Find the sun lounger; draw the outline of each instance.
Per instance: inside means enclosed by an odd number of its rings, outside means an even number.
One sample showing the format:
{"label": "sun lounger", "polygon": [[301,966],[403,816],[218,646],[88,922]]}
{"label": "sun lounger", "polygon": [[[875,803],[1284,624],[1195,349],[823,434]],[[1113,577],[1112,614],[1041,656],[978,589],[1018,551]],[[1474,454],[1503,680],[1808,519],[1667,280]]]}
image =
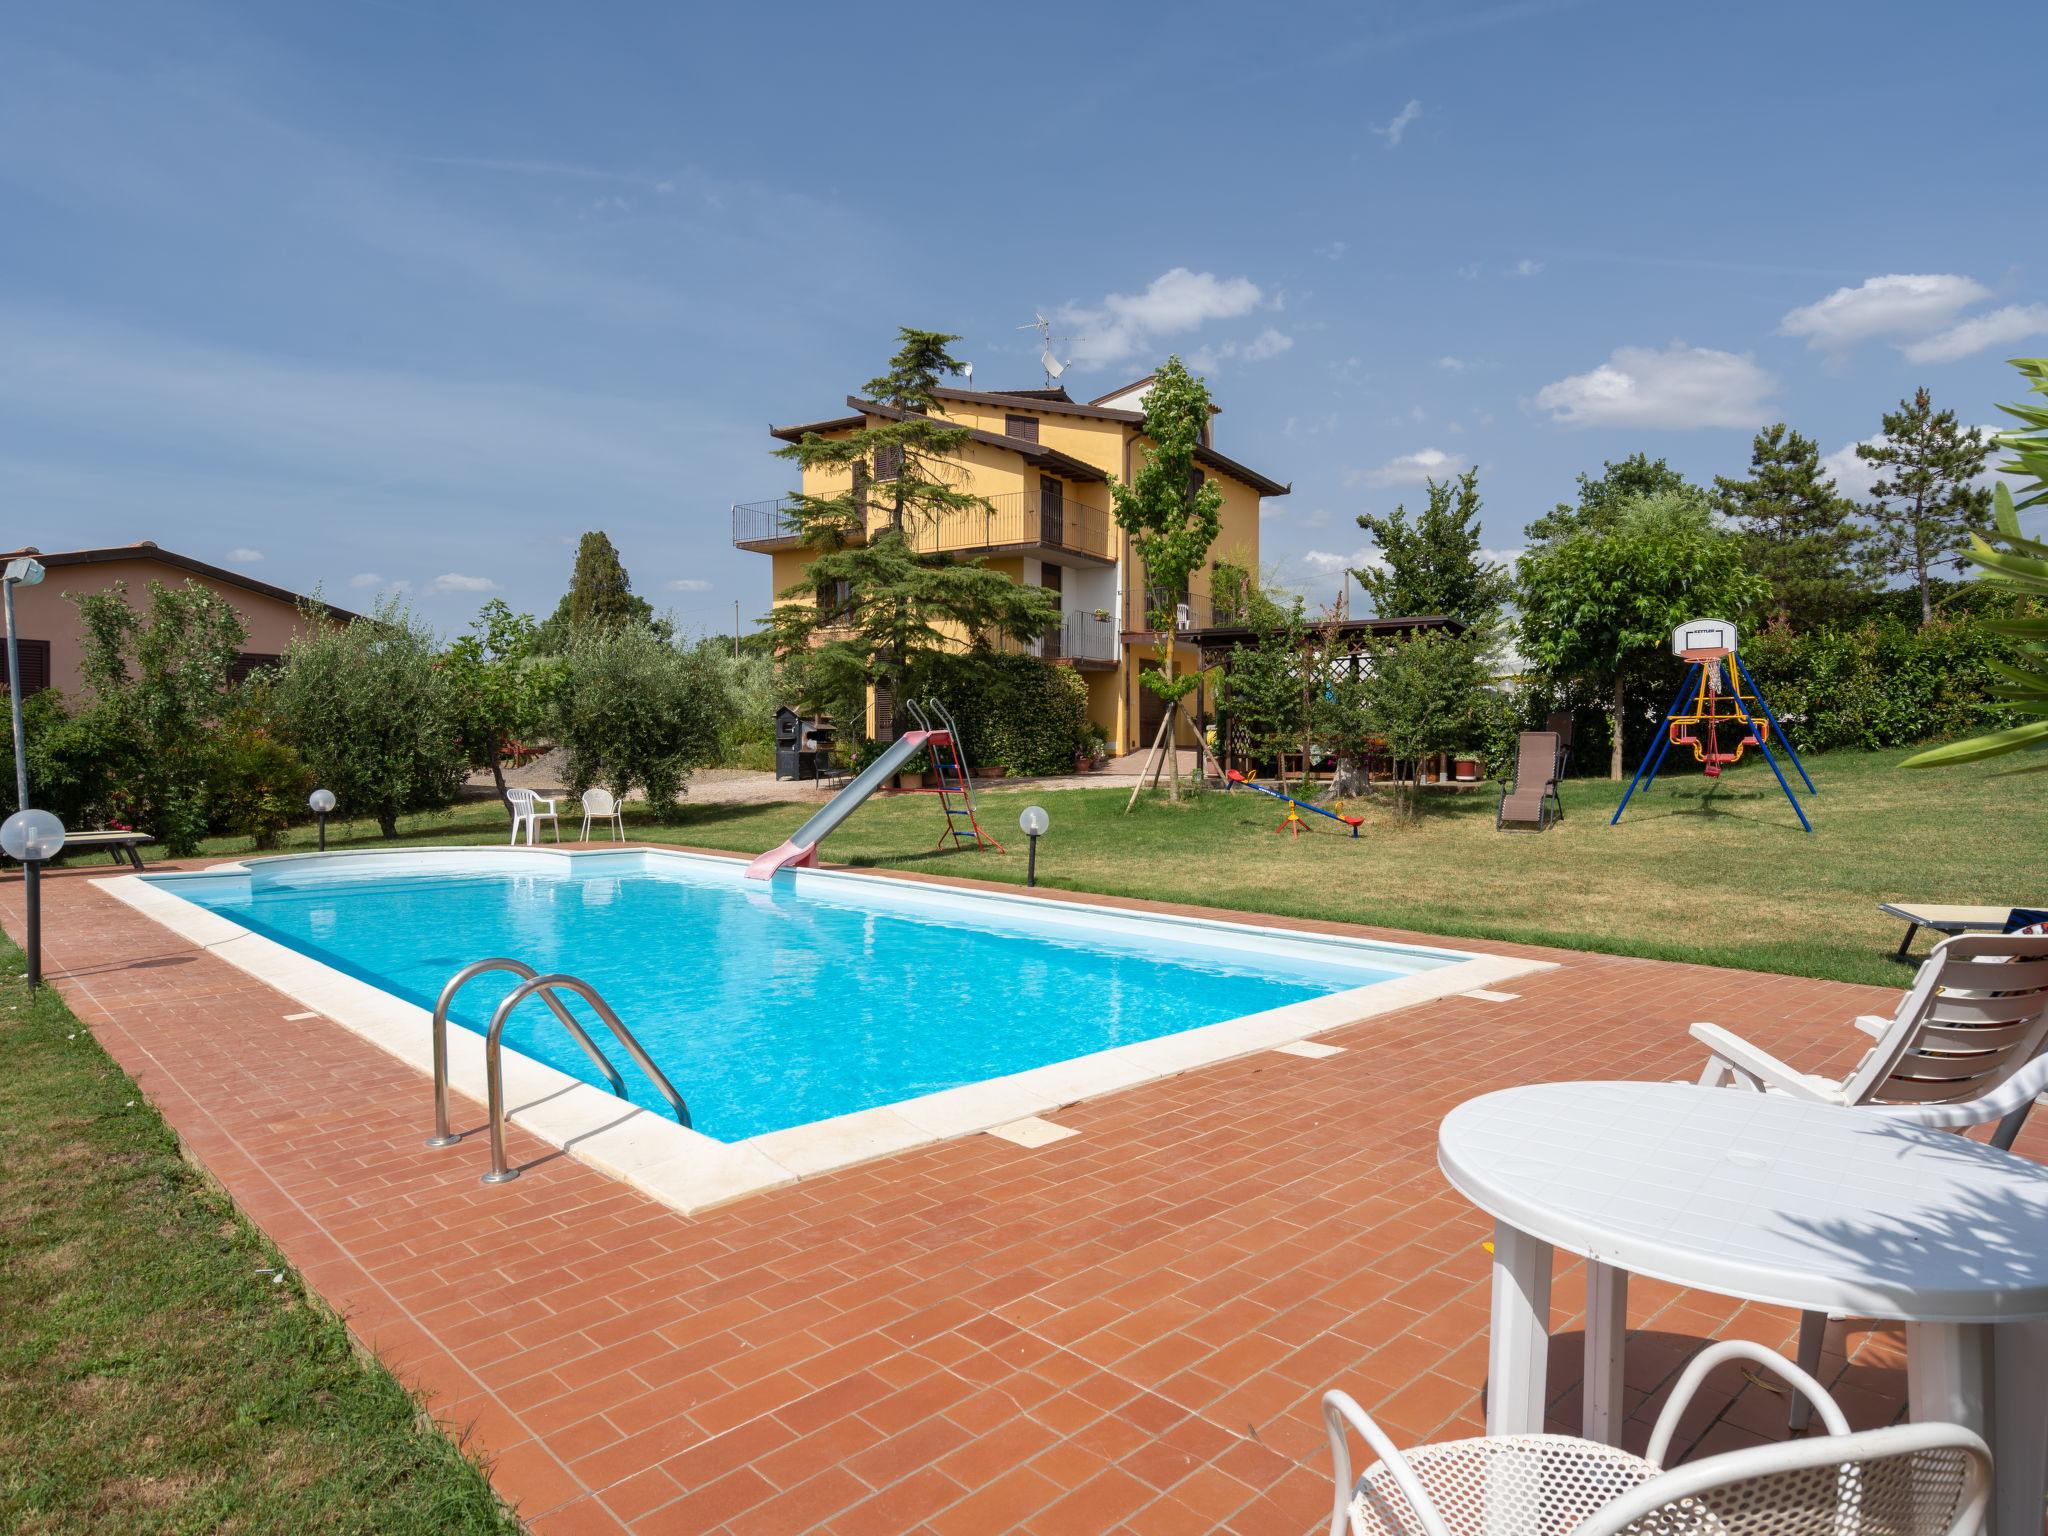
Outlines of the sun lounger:
{"label": "sun lounger", "polygon": [[1511,785],[1504,786],[1497,811],[1496,830],[1509,825],[1532,825],[1539,831],[1546,830],[1551,821],[1563,816],[1557,785],[1560,740],[1554,731],[1522,732],[1518,742],[1516,775]]}
{"label": "sun lounger", "polygon": [[1908,958],[1911,943],[1922,927],[1947,935],[1969,932],[2003,932],[2014,909],[2008,906],[1982,906],[1879,902],[1879,911],[1906,922],[1908,926],[1895,955],[1900,959]]}
{"label": "sun lounger", "polygon": [[108,852],[116,864],[127,861],[138,871],[143,869],[143,861],[138,851],[140,846],[154,844],[156,839],[144,833],[125,830],[85,830],[65,833],[63,852],[68,853],[92,849],[102,849]]}

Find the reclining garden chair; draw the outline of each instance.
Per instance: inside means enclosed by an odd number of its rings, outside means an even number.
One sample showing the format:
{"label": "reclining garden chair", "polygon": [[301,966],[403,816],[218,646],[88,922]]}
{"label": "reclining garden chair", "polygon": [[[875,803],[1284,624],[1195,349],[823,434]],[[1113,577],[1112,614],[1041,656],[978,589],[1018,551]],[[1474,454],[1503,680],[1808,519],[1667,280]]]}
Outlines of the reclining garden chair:
{"label": "reclining garden chair", "polygon": [[[2048,934],[2019,933],[2008,935],[1964,934],[1936,944],[1892,1016],[1860,1015],[1853,1025],[1877,1041],[1852,1072],[1839,1079],[1801,1072],[1731,1032],[1711,1023],[1694,1023],[1689,1032],[1710,1051],[1700,1084],[1772,1092],[1851,1107],[1876,1109],[1916,1124],[1959,1129],[1998,1122],[1992,1145],[2010,1149],[2036,1096],[2048,1090]],[[1821,1312],[1802,1313],[1798,1350],[1800,1366],[1812,1371],[1819,1363],[1827,1317]],[[1790,1419],[1795,1430],[1805,1423],[1804,1404],[1794,1399]]]}
{"label": "reclining garden chair", "polygon": [[1559,737],[1553,731],[1522,732],[1519,738],[1515,776],[1511,784],[1503,787],[1496,820],[1497,831],[1510,824],[1533,825],[1539,831],[1546,830],[1552,820],[1563,818],[1562,804],[1558,792]]}
{"label": "reclining garden chair", "polygon": [[[1813,1377],[1760,1345],[1728,1340],[1700,1351],[1682,1374],[1658,1418],[1643,1456],[1568,1435],[1532,1434],[1474,1437],[1399,1451],[1366,1412],[1342,1391],[1325,1394],[1324,1414],[1332,1448],[1335,1491],[1331,1536],[1693,1536],[1785,1536],[1789,1533],[1882,1532],[1886,1536],[1964,1536],[1979,1529],[1987,1502],[1991,1460],[1982,1439],[1961,1426],[1928,1422],[1851,1434],[1839,1408]],[[1820,1411],[1828,1435],[1730,1452],[1667,1471],[1664,1463],[1681,1418],[1712,1368],[1731,1359],[1746,1359],[1772,1368]],[[1354,1428],[1381,1459],[1352,1482],[1346,1430]]]}

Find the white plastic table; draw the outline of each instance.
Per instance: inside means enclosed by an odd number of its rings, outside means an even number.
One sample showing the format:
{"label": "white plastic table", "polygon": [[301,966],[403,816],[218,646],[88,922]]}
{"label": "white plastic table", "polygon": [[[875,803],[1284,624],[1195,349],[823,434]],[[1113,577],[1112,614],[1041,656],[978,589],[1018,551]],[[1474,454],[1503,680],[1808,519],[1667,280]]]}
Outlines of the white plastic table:
{"label": "white plastic table", "polygon": [[1946,1132],[1907,1126],[1870,1112],[1728,1089],[1636,1082],[1535,1084],[1486,1095],[1456,1107],[1440,1126],[1439,1163],[1452,1185],[1496,1220],[1487,1432],[1540,1432],[1544,1419],[1552,1248],[1587,1257],[1585,1434],[1608,1443],[1619,1439],[1628,1273],[1745,1299],[1906,1323],[1910,1412],[1915,1420],[1960,1422],[1986,1436],[1996,1461],[1991,1531],[2006,1536],[2040,1536],[2048,1470],[2048,1168]]}

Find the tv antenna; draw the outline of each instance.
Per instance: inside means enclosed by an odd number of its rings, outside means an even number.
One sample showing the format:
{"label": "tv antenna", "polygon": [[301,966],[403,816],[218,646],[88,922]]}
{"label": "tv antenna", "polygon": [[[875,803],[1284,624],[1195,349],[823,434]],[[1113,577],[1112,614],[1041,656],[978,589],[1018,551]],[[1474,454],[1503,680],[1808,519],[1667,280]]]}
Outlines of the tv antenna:
{"label": "tv antenna", "polygon": [[1040,336],[1042,345],[1041,364],[1045,377],[1047,389],[1054,387],[1068,365],[1055,356],[1051,333],[1051,324],[1042,313],[1034,311],[1034,322],[1016,327],[1021,330],[1035,330]]}

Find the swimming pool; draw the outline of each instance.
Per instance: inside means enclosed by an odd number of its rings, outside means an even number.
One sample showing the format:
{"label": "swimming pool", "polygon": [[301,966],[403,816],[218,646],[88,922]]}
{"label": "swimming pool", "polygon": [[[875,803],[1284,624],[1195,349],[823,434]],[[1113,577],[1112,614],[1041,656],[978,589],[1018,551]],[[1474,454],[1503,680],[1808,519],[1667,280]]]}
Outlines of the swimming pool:
{"label": "swimming pool", "polygon": [[[739,860],[659,851],[467,849],[271,858],[204,872],[126,878],[109,884],[147,889],[135,903],[269,979],[312,974],[345,977],[423,1016],[455,970],[494,954],[582,977],[602,993],[687,1101],[695,1134],[723,1143],[785,1148],[808,1127],[867,1125],[912,1105],[949,1105],[948,1125],[968,1125],[967,1100],[1013,1118],[1107,1087],[1309,1034],[1426,995],[1485,984],[1517,966],[1494,957],[829,871],[805,871],[750,883]],[[586,1085],[604,1081],[537,999],[513,1014],[504,1041],[516,1053]],[[513,979],[501,973],[478,978],[459,995],[451,1020],[479,1036]],[[594,1027],[639,1106],[669,1116],[654,1086]],[[335,998],[364,996],[325,984],[323,1012],[348,1023]],[[194,907],[230,926],[193,929]],[[984,1092],[993,1083],[1030,1086],[1008,1096]]]}

